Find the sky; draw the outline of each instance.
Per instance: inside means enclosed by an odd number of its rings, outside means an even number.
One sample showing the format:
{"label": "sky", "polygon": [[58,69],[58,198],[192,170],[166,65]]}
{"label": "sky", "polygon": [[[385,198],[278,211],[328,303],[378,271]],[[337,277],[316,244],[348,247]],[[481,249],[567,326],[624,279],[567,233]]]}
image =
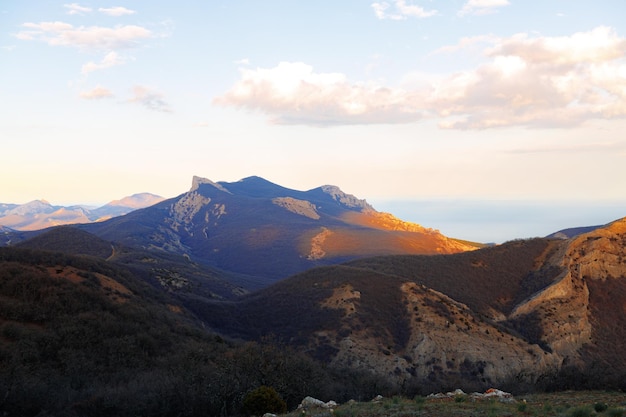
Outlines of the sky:
{"label": "sky", "polygon": [[299,191],[330,183],[406,220],[437,228],[448,235],[482,241],[495,241],[546,234],[565,227],[605,223],[626,215],[626,8],[624,0],[454,0],[228,1],[94,0],[77,2],[20,0],[0,2],[0,202],[19,204],[41,198],[58,205],[101,204],[139,192],[149,192],[169,198],[188,191],[193,175],[230,182],[254,175]]}

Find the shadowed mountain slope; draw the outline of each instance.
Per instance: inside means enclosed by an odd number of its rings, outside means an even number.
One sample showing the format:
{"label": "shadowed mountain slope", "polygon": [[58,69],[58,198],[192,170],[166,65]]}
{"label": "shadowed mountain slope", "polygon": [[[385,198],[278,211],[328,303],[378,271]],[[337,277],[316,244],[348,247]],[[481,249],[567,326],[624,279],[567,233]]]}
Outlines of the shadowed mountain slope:
{"label": "shadowed mountain slope", "polygon": [[129,270],[138,278],[158,289],[175,294],[180,297],[202,297],[210,299],[231,299],[248,292],[244,288],[256,288],[254,278],[223,271],[191,261],[188,257],[172,253],[130,247],[107,241],[74,226],[61,226],[42,231],[32,232],[34,236],[17,243],[15,247],[74,255],[83,255],[99,258]]}

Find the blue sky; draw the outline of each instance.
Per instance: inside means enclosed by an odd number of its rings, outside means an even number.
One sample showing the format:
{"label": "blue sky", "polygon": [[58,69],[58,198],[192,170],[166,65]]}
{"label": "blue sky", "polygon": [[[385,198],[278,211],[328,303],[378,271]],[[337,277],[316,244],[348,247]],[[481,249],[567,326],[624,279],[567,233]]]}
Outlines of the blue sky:
{"label": "blue sky", "polygon": [[[243,1],[180,2],[139,0],[66,2],[21,0],[0,3],[0,134],[2,138],[0,203],[20,203],[43,198],[55,204],[100,204],[138,192],[150,192],[171,198],[189,189],[193,174],[224,182],[257,175],[290,188],[304,190],[331,183],[374,204],[407,212],[393,201],[535,201],[580,204],[590,214],[597,207],[623,202],[626,179],[626,3],[622,1],[531,0]],[[403,218],[435,228],[439,224],[427,224],[409,213]]]}

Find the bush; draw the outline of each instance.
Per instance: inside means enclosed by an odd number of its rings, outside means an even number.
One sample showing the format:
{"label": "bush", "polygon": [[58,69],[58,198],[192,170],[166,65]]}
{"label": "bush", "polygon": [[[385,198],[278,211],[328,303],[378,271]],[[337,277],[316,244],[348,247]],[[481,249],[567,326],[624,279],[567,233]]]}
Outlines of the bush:
{"label": "bush", "polygon": [[612,417],[623,417],[625,413],[625,410],[622,408],[612,408],[607,411],[607,416]]}
{"label": "bush", "polygon": [[591,407],[587,406],[579,406],[581,407],[576,407],[570,410],[568,415],[571,417],[590,417],[593,411]]}
{"label": "bush", "polygon": [[280,396],[274,388],[265,386],[261,386],[251,391],[244,397],[243,404],[244,411],[252,415],[261,416],[266,413],[285,413],[287,410],[287,406],[285,401]]}
{"label": "bush", "polygon": [[598,402],[594,406],[594,410],[599,413],[603,412],[607,410],[608,406],[607,404]]}

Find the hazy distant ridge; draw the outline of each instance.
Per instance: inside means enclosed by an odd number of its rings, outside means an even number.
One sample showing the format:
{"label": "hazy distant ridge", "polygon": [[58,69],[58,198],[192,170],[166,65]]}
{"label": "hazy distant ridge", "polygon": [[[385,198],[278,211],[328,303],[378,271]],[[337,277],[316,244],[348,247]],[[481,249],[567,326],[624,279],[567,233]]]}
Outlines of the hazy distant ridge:
{"label": "hazy distant ridge", "polygon": [[36,200],[23,204],[14,204],[0,203],[0,226],[5,226],[15,230],[26,231],[38,230],[54,226],[102,221],[114,217],[126,214],[134,210],[150,206],[163,200],[165,198],[149,193],[138,193],[131,196],[125,197],[120,200],[115,200],[103,206],[93,209],[81,205],[65,206],[53,205],[45,200]]}

